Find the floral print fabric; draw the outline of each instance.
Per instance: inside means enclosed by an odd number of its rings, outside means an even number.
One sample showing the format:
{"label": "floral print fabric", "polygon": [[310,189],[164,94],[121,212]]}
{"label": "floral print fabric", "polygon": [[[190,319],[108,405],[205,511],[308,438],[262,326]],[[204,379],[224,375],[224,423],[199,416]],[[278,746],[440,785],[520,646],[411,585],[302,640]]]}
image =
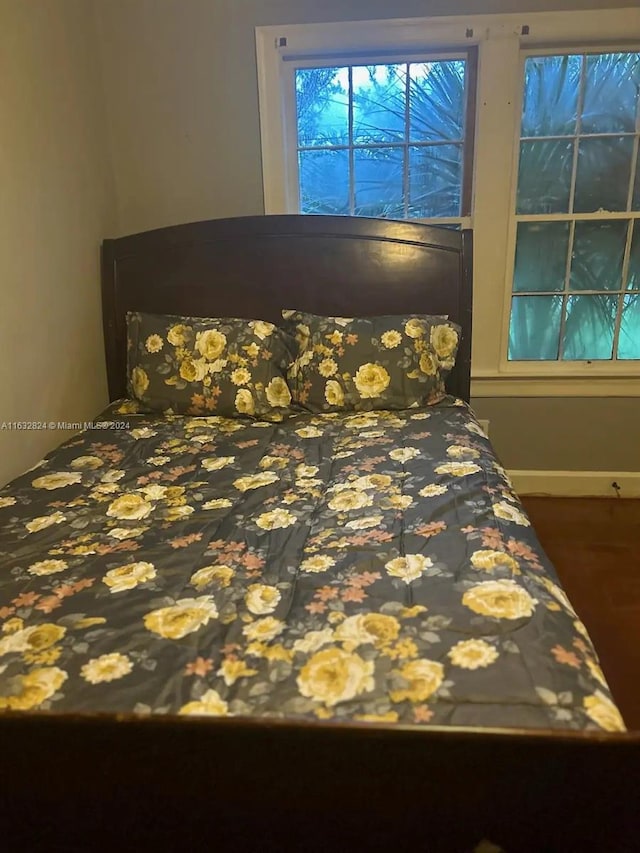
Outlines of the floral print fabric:
{"label": "floral print fabric", "polygon": [[77,435],[0,492],[0,709],[226,715],[447,725],[622,730],[623,726],[586,631],[562,591],[521,506],[468,406],[448,398],[428,409],[292,417],[281,423],[220,418],[137,415],[135,402],[113,406],[101,420],[129,424],[127,429],[100,428]]}
{"label": "floral print fabric", "polygon": [[128,342],[128,374],[130,394],[148,410],[198,415],[211,414],[229,417],[269,417],[277,420],[288,414],[291,397],[287,384],[286,371],[292,360],[292,340],[274,324],[260,320],[194,318],[130,312],[127,316]]}
{"label": "floral print fabric", "polygon": [[299,353],[289,372],[289,380],[295,402],[312,412],[361,411],[403,409],[437,403],[444,395],[444,378],[454,366],[461,328],[443,317],[433,317],[425,315],[383,316],[359,318],[323,317],[291,310],[283,310],[284,326],[297,340]]}

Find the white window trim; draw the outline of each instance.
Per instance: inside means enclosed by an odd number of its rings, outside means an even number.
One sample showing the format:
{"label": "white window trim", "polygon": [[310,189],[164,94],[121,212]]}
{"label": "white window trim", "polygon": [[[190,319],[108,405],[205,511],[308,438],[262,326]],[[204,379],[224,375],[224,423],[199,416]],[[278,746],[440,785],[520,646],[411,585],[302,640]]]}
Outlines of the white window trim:
{"label": "white window trim", "polygon": [[[398,51],[414,52],[454,50],[477,44],[479,55],[475,151],[473,216],[464,222],[475,231],[474,274],[474,326],[472,368],[472,396],[640,396],[640,370],[637,363],[507,362],[506,355],[513,255],[514,225],[512,206],[517,169],[517,157],[522,89],[520,76],[504,72],[505,68],[521,68],[523,49],[586,48],[594,44],[621,47],[640,42],[640,8],[589,11],[423,18],[256,27],[256,40],[265,214],[292,212],[290,198],[297,198],[298,187],[291,188],[286,163],[285,128],[296,124],[286,120],[282,80],[287,64],[281,58],[327,56],[327,44],[335,55]],[[496,136],[495,127],[506,128]]]}

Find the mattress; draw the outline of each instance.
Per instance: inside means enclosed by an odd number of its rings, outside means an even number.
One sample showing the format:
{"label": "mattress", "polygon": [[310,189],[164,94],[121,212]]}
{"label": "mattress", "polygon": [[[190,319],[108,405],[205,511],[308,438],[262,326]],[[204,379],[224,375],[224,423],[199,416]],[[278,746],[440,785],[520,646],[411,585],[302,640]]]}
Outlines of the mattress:
{"label": "mattress", "polygon": [[0,492],[0,710],[218,715],[455,726],[614,730],[624,729],[586,630],[570,604],[492,447],[467,404],[450,397],[430,408],[353,414],[297,415],[281,423],[136,414],[133,403],[113,403],[94,426],[78,434]]}

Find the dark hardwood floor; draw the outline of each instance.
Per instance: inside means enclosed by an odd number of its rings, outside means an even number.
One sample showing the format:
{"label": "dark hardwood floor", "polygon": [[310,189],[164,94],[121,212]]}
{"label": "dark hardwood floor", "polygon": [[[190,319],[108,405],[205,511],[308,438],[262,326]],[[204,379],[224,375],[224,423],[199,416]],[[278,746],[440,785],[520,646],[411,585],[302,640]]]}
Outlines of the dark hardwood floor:
{"label": "dark hardwood floor", "polygon": [[565,591],[588,630],[599,655],[601,664],[612,691],[629,729],[640,730],[640,499],[607,499],[523,497],[522,499],[544,549],[555,566]]}

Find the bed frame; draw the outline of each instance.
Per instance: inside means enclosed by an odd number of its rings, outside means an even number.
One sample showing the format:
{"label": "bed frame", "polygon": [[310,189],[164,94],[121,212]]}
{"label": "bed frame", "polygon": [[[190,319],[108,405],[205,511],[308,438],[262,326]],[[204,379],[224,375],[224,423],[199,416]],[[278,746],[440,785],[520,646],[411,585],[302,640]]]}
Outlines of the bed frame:
{"label": "bed frame", "polygon": [[[640,784],[640,735],[514,730],[484,730],[250,720],[43,713],[1,715],[2,785],[0,796],[0,837],[5,849],[84,851],[129,849],[251,851],[414,851],[458,853],[475,850],[483,838],[494,843],[482,851],[615,851],[640,850],[636,809]],[[278,320],[281,306],[342,315],[414,312],[447,314],[464,328],[461,349],[449,382],[450,391],[468,400],[471,333],[471,233],[406,223],[354,218],[279,216],[201,222],[105,241],[103,248],[103,294],[106,353],[111,400],[125,395],[126,315],[127,309],[207,316],[241,316]]]}

